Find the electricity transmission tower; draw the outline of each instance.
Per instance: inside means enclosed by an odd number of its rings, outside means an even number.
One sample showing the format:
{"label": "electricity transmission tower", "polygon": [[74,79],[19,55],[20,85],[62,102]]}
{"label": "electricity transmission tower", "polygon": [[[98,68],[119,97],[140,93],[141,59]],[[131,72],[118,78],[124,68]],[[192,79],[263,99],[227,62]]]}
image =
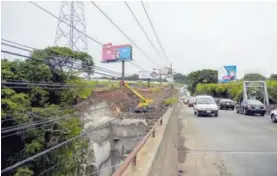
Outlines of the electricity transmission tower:
{"label": "electricity transmission tower", "polygon": [[[75,30],[74,28],[76,28],[80,31],[86,34],[86,27],[84,11],[84,2],[82,1],[62,1],[59,14],[59,18],[57,26],[55,41],[55,46],[65,46],[70,48],[75,51],[80,51],[87,52],[88,48],[87,43],[87,37],[83,34]],[[68,22],[71,26],[72,27],[70,27],[62,21]]]}
{"label": "electricity transmission tower", "polygon": [[265,81],[244,81],[243,84],[243,98],[246,99],[256,99],[261,101],[264,102],[265,105],[269,105],[269,100],[267,88],[266,83]]}

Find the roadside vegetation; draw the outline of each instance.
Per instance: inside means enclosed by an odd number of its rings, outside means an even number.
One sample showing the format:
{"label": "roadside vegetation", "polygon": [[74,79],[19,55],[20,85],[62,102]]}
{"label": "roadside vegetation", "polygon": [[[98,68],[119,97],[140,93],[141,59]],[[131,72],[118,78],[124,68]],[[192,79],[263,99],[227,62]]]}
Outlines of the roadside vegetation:
{"label": "roadside vegetation", "polygon": [[[11,81],[27,81],[48,82],[70,84],[84,86],[83,88],[59,89],[43,89],[38,86],[34,86],[28,89],[24,88],[1,88],[1,95],[2,100],[1,105],[1,123],[2,131],[9,129],[14,129],[14,131],[2,134],[2,148],[1,153],[2,165],[2,169],[7,167],[54,146],[75,136],[82,132],[82,126],[79,115],[74,111],[73,105],[86,98],[91,94],[96,82],[82,79],[78,77],[80,73],[87,74],[93,74],[93,69],[91,69],[94,64],[92,57],[86,53],[73,51],[68,48],[60,47],[50,47],[43,50],[37,50],[32,53],[32,59],[10,61],[5,59],[1,60],[1,66],[2,70],[1,79]],[[76,173],[81,169],[77,167],[84,161],[80,160],[85,153],[87,146],[87,142],[81,138],[71,142],[64,147],[55,150],[32,161],[8,174],[18,176],[24,175],[25,176],[38,175],[54,165],[58,164],[58,169],[54,169],[46,175],[61,176],[72,175],[72,173]],[[33,126],[20,130],[16,129],[18,126],[28,125],[49,120],[62,118],[66,117],[65,119]],[[79,62],[78,68],[73,67],[73,62]]]}
{"label": "roadside vegetation", "polygon": [[171,97],[173,98],[169,98],[165,100],[164,99],[164,103],[166,106],[173,105],[173,104],[178,102],[178,98],[176,97]]}
{"label": "roadside vegetation", "polygon": [[[225,83],[220,84],[214,83],[205,84],[201,83],[197,84],[195,94],[207,94],[216,97],[220,97],[229,98],[233,99],[237,101],[241,100],[243,96],[243,82],[241,81],[237,82]],[[269,96],[274,99],[277,100],[277,80],[266,80],[267,87]]]}

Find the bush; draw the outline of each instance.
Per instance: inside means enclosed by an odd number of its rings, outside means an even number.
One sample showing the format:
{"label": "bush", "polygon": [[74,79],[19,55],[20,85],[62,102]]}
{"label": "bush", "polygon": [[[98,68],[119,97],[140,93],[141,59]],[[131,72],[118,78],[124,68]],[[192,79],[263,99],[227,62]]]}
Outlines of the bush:
{"label": "bush", "polygon": [[171,105],[177,102],[178,102],[178,98],[176,97],[172,97],[174,98],[169,98],[165,100],[164,99],[164,103],[166,106]]}

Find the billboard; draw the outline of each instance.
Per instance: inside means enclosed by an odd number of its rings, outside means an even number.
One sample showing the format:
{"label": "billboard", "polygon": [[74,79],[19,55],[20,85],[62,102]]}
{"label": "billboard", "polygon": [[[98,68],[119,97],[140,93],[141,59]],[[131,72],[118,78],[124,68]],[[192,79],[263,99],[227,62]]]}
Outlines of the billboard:
{"label": "billboard", "polygon": [[157,72],[153,71],[152,72],[150,71],[140,71],[139,74],[139,79],[155,79],[159,77],[159,74]]}
{"label": "billboard", "polygon": [[235,81],[237,78],[237,70],[236,66],[224,66],[219,69],[218,70],[218,81],[219,83],[230,82]]}
{"label": "billboard", "polygon": [[104,63],[111,62],[125,61],[129,61],[132,60],[132,46],[128,44],[124,45],[113,45],[110,43],[103,45],[102,50],[102,61],[100,61]]}
{"label": "billboard", "polygon": [[171,68],[167,67],[165,67],[161,69],[160,70],[161,75],[167,75],[171,73]]}

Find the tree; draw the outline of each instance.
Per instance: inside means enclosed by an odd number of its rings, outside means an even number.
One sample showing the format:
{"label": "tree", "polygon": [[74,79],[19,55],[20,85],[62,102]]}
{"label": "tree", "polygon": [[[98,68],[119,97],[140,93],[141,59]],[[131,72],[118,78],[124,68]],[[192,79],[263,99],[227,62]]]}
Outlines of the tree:
{"label": "tree", "polygon": [[271,74],[270,79],[273,80],[277,80],[277,74]]}
{"label": "tree", "polygon": [[188,87],[188,89],[192,92],[190,93],[195,93],[195,90],[198,83],[217,83],[218,81],[218,76],[217,70],[207,69],[202,69],[204,70],[200,70],[192,72],[187,75]]}
{"label": "tree", "polygon": [[[18,60],[12,61],[2,59],[2,70],[1,79],[31,81],[40,81],[65,82],[69,84],[74,84],[88,86],[88,88],[61,90],[45,90],[39,87],[34,87],[31,89],[1,89],[1,119],[6,120],[1,123],[1,128],[12,129],[15,125],[32,124],[51,119],[59,118],[67,116],[67,120],[55,121],[51,123],[37,125],[32,128],[24,129],[24,133],[16,131],[6,134],[6,138],[2,138],[1,154],[2,158],[2,168],[12,165],[37,153],[80,134],[82,130],[82,126],[80,122],[80,118],[77,118],[72,107],[78,100],[85,99],[91,94],[93,82],[84,80],[76,77],[81,73],[92,74],[94,64],[92,58],[87,53],[77,52],[71,50],[67,48],[53,47],[49,47],[44,50],[37,50],[32,53],[32,58],[22,61]],[[58,176],[75,174],[83,158],[82,156],[87,148],[87,141],[82,138],[76,140],[64,147],[42,156],[24,166],[17,169],[14,174],[15,176],[20,175],[26,176],[37,175],[59,162],[59,169],[47,174],[49,175]]]}
{"label": "tree", "polygon": [[90,75],[94,73],[94,69],[93,68],[94,64],[93,59],[90,55],[84,52],[80,52],[74,51],[69,48],[65,47],[49,47],[43,50],[36,50],[30,55],[34,58],[40,59],[43,61],[39,61],[34,59],[28,59],[29,64],[34,66],[41,65],[47,65],[50,70],[52,74],[52,81],[55,82],[65,82],[73,76],[79,73],[84,73],[88,75]]}
{"label": "tree", "polygon": [[247,81],[257,81],[266,80],[266,78],[262,75],[258,73],[248,73],[250,74],[245,74],[245,75],[243,79]]}
{"label": "tree", "polygon": [[174,81],[181,84],[187,84],[187,76],[180,73],[177,73],[173,75]]}
{"label": "tree", "polygon": [[125,77],[126,80],[138,80],[139,79],[139,75],[137,74],[133,74],[130,76]]}

